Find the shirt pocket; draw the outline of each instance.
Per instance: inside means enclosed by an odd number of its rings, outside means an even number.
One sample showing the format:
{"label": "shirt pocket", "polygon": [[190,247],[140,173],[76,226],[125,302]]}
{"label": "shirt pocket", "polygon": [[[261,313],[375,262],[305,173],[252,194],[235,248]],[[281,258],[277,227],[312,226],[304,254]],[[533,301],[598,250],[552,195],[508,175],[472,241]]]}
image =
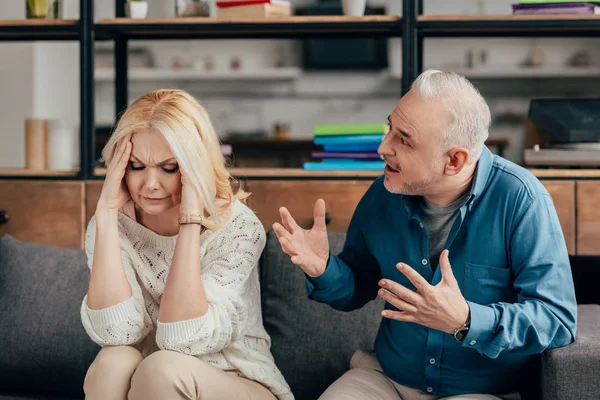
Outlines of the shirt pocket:
{"label": "shirt pocket", "polygon": [[515,295],[512,286],[512,274],[510,269],[506,268],[493,267],[480,264],[465,263],[465,275],[464,296],[467,300],[478,304],[485,305],[500,302],[515,302]]}

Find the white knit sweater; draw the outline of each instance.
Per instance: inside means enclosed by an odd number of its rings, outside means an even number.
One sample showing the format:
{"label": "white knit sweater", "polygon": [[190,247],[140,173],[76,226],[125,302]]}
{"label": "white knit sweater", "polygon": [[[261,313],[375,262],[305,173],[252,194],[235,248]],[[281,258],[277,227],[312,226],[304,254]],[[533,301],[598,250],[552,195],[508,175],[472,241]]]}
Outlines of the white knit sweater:
{"label": "white knit sweater", "polygon": [[[159,349],[170,350],[194,356],[222,370],[236,370],[248,378],[259,382],[268,387],[279,399],[294,399],[290,389],[275,363],[270,351],[271,339],[263,327],[257,266],[260,255],[265,245],[265,234],[263,226],[253,212],[237,200],[233,206],[231,221],[218,231],[205,231],[199,239],[202,280],[209,305],[209,311],[202,317],[173,323],[161,323],[158,319],[159,309],[175,247],[177,236],[170,237],[160,236],[122,213],[118,217],[121,250],[126,275],[132,290],[132,297],[121,303],[102,310],[92,310],[87,306],[87,295],[82,302],[81,315],[84,328],[94,342],[101,346],[118,345],[131,345],[139,349],[146,356]],[[87,228],[85,246],[90,270],[92,265],[97,221],[92,217]]]}

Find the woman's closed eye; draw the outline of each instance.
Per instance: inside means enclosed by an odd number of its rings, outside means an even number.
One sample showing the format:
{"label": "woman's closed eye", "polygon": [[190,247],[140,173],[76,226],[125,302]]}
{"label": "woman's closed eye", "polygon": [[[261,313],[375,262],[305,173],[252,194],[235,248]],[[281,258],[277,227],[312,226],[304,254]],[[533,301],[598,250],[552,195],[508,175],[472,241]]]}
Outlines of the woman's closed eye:
{"label": "woman's closed eye", "polygon": [[168,173],[176,173],[179,169],[178,165],[176,164],[168,164],[161,166],[162,170]]}
{"label": "woman's closed eye", "polygon": [[[164,164],[166,165],[161,165],[160,168],[165,172],[171,174],[178,172],[179,168],[178,164]],[[140,171],[146,168],[146,166],[140,163],[131,160],[129,164],[132,171]]]}

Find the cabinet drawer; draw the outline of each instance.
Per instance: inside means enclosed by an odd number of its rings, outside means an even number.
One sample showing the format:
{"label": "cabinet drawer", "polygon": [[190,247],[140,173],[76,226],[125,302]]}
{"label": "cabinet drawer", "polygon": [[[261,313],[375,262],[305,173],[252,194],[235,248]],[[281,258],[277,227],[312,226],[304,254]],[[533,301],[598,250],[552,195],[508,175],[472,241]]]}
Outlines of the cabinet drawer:
{"label": "cabinet drawer", "polygon": [[575,181],[561,181],[543,180],[542,182],[548,191],[552,198],[560,223],[566,243],[569,254],[576,255],[576,240],[575,185]]}
{"label": "cabinet drawer", "polygon": [[600,255],[600,207],[597,206],[600,199],[600,182],[596,181],[578,181],[577,187],[577,255]]}
{"label": "cabinet drawer", "polygon": [[346,232],[355,209],[360,200],[372,183],[370,180],[336,180],[332,181],[324,180],[248,180],[244,182],[246,189],[252,193],[248,200],[249,207],[253,209],[265,227],[266,231],[270,230],[274,222],[281,222],[279,208],[284,205],[290,212],[300,226],[304,228],[312,228],[314,204],[321,197],[325,202],[329,219],[328,232]]}
{"label": "cabinet drawer", "polygon": [[10,234],[21,240],[62,247],[81,248],[83,243],[84,193],[84,182],[52,181],[22,181],[0,180],[0,209],[8,212],[10,219],[2,228],[2,232]]}

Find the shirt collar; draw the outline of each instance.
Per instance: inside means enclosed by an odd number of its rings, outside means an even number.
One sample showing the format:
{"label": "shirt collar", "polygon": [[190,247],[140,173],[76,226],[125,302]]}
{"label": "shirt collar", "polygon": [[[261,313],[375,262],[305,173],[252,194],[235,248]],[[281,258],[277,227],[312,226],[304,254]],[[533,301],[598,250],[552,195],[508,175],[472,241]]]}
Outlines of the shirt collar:
{"label": "shirt collar", "polygon": [[[492,168],[494,155],[491,152],[486,146],[483,146],[480,157],[478,161],[474,175],[473,182],[471,186],[469,198],[465,203],[470,211],[473,203],[476,198],[483,193],[484,190],[487,185],[488,179]],[[404,200],[405,206],[410,218],[415,218],[420,220],[418,209],[421,196],[404,196]]]}

